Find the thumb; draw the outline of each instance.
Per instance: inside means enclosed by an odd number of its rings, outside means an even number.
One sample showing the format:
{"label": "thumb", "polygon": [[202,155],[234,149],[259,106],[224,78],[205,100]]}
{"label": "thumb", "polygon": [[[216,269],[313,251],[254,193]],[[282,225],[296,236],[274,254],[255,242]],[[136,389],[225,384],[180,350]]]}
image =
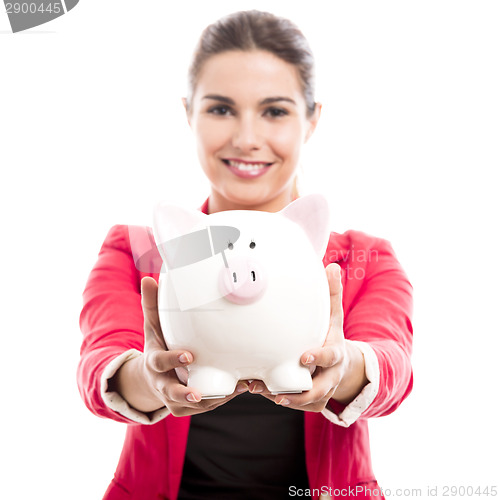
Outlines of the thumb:
{"label": "thumb", "polygon": [[166,350],[166,345],[162,334],[158,312],[158,283],[151,277],[144,277],[141,282],[142,306],[144,317],[144,328],[145,348],[152,346],[159,347]]}
{"label": "thumb", "polygon": [[331,297],[335,296],[342,295],[341,271],[341,267],[335,263],[330,263],[326,268],[326,273],[329,285],[329,291]]}
{"label": "thumb", "polygon": [[343,337],[343,317],[342,296],[341,267],[337,264],[333,263],[326,267],[326,272],[329,284],[330,300],[330,324],[327,339],[333,341],[336,339]]}

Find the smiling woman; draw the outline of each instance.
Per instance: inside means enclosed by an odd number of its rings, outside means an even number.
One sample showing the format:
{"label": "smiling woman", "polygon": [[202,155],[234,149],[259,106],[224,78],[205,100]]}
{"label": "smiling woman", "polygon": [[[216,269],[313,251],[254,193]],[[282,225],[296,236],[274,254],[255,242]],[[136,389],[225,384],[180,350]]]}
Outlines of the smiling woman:
{"label": "smiling woman", "polygon": [[292,190],[302,146],[312,134],[319,118],[320,104],[315,104],[313,113],[307,113],[307,105],[296,67],[265,50],[252,49],[251,51],[232,50],[213,55],[205,62],[197,77],[190,102],[185,101],[189,123],[196,137],[199,161],[212,187],[208,211],[213,212],[231,209],[251,209],[275,211],[290,203],[293,197]]}
{"label": "smiling woman", "polygon": [[[96,414],[129,424],[124,448],[115,477],[104,498],[110,500],[130,498],[151,499],[270,499],[295,497],[297,491],[312,491],[325,497],[336,490],[356,498],[382,498],[371,466],[367,419],[392,413],[411,392],[412,288],[389,243],[356,231],[331,233],[323,260],[329,288],[330,315],[326,340],[320,348],[307,350],[296,361],[312,372],[312,389],[297,393],[273,394],[262,380],[239,380],[233,394],[215,399],[202,399],[200,389],[186,385],[185,368],[197,360],[185,349],[169,350],[163,339],[157,305],[158,274],[136,269],[128,226],[115,226],[110,231],[86,286],[81,322],[84,337],[79,373],[80,390],[89,408]],[[230,210],[291,211],[307,225],[315,224],[316,211],[309,214],[299,207],[301,199],[287,207],[297,195],[293,187],[302,149],[317,126],[322,106],[314,101],[313,58],[304,36],[290,21],[260,11],[236,12],[209,26],[202,34],[189,74],[189,90],[184,102],[187,118],[195,137],[200,165],[211,184],[210,195],[200,209],[207,214]],[[283,310],[301,312],[287,300]],[[261,247],[251,240],[249,248]],[[236,251],[229,240],[226,248]]]}

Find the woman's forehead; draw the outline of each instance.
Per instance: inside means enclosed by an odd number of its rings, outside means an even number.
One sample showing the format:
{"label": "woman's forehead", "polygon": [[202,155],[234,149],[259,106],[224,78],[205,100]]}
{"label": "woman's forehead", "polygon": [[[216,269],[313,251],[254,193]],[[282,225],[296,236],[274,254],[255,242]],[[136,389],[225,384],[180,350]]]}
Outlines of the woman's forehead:
{"label": "woman's forehead", "polygon": [[253,51],[249,52],[237,51],[228,51],[211,57],[206,61],[200,73],[197,85],[198,98],[202,99],[208,95],[223,95],[234,98],[251,97],[255,99],[264,99],[271,96],[284,96],[295,100],[301,96],[301,89],[298,71],[295,66],[266,51]]}

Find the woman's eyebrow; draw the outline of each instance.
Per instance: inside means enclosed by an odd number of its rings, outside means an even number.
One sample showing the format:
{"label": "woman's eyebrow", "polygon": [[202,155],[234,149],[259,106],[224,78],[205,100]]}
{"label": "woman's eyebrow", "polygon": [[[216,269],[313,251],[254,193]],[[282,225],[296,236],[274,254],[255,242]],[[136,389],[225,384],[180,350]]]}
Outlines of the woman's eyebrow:
{"label": "woman's eyebrow", "polygon": [[[292,99],[288,97],[280,96],[273,97],[269,97],[264,99],[259,102],[259,105],[265,105],[281,101],[289,102],[290,103],[296,105],[296,102]],[[210,99],[219,101],[231,105],[235,105],[235,101],[228,97],[220,95],[214,94],[208,94],[203,97],[203,99]]]}
{"label": "woman's eyebrow", "polygon": [[204,96],[203,99],[210,99],[215,100],[226,103],[226,104],[235,105],[235,101],[233,99],[220,95],[210,94]]}
{"label": "woman's eyebrow", "polygon": [[274,97],[270,97],[266,98],[261,101],[260,100],[260,105],[264,105],[274,103],[274,102],[285,101],[290,103],[296,105],[296,102],[292,99],[288,97],[281,96],[278,96]]}

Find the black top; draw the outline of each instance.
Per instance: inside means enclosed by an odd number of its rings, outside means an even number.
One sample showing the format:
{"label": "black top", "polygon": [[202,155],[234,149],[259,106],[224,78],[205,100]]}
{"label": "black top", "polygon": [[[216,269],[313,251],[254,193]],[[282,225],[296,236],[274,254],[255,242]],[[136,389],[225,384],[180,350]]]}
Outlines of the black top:
{"label": "black top", "polygon": [[289,487],[308,488],[308,480],[306,472],[304,444],[304,415],[302,411],[282,407],[257,394],[243,393],[215,410],[192,416],[179,495],[179,500],[197,500],[213,498],[219,500],[231,499],[274,500],[289,498]]}

